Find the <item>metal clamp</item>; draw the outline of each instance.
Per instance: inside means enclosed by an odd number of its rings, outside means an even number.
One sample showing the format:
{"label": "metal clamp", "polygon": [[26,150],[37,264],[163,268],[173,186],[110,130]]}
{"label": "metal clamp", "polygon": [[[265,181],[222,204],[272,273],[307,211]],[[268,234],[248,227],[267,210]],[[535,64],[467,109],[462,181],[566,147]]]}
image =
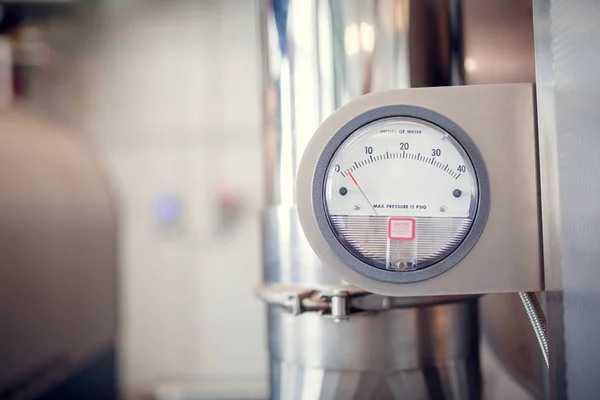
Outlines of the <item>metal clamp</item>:
{"label": "metal clamp", "polygon": [[256,290],[256,295],[268,304],[281,307],[294,316],[298,316],[306,312],[319,312],[324,316],[338,322],[348,319],[352,314],[363,312],[381,312],[393,309],[448,303],[478,297],[469,295],[460,296],[394,297],[378,295],[353,287],[340,287],[325,291],[314,289],[293,286],[273,285],[261,285]]}
{"label": "metal clamp", "polygon": [[329,314],[324,314],[331,318],[336,322],[340,322],[343,320],[347,320],[349,316],[349,302],[348,302],[350,294],[346,290],[335,290],[330,294],[326,293],[322,293],[319,297],[323,300],[329,305]]}
{"label": "metal clamp", "polygon": [[311,298],[315,291],[310,290],[306,290],[308,291],[298,293],[290,294],[287,298],[284,303],[284,307],[289,310],[292,315],[297,316],[307,311],[307,307],[305,307],[304,302],[305,300]]}
{"label": "metal clamp", "polygon": [[351,312],[350,301],[352,297],[367,295],[369,293],[359,289],[353,288],[334,289],[330,291],[323,291],[305,288],[274,285],[262,285],[256,289],[257,295],[268,304],[282,307],[292,315],[297,316],[305,312],[320,312],[325,316],[330,317],[337,321],[346,320]]}

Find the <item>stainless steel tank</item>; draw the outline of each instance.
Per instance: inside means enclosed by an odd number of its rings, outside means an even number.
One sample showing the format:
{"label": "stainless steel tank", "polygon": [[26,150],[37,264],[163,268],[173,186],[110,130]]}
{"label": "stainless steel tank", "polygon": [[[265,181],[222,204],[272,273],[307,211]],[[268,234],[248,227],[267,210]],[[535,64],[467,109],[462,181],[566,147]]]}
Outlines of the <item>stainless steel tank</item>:
{"label": "stainless steel tank", "polygon": [[267,187],[264,217],[264,286],[258,291],[268,303],[271,399],[381,399],[420,398],[475,399],[480,397],[477,315],[476,301],[455,298],[395,299],[367,294],[350,288],[329,268],[321,263],[308,244],[298,223],[294,200],[296,170],[304,148],[313,133],[328,115],[348,101],[370,92],[396,88],[457,84],[462,82],[458,1],[363,0],[271,0],[262,2],[264,82],[266,182]]}
{"label": "stainless steel tank", "polygon": [[296,317],[272,305],[269,310],[269,347],[271,354],[271,395],[273,399],[465,399],[478,398],[479,384],[479,361],[477,357],[478,329],[473,323],[477,318],[476,300],[396,309],[382,312],[365,312],[353,314],[345,321],[338,321],[324,316],[317,312],[307,312]]}

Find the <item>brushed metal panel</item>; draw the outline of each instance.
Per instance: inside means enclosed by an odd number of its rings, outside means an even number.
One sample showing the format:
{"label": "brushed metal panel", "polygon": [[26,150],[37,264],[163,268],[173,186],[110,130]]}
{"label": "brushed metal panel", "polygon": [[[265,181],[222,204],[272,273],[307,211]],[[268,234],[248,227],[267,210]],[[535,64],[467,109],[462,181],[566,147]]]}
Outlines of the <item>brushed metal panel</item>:
{"label": "brushed metal panel", "polygon": [[[561,291],[553,293],[555,298],[549,311],[552,319],[560,318],[560,304],[563,308],[565,362],[563,372],[567,382],[554,382],[557,386],[556,396],[577,399],[597,398],[600,391],[597,368],[600,352],[597,342],[600,335],[600,320],[597,315],[600,302],[600,278],[598,261],[600,257],[600,208],[597,203],[600,193],[600,180],[597,175],[600,168],[600,136],[598,132],[600,121],[598,106],[600,102],[600,77],[598,73],[600,32],[600,1],[575,2],[562,0],[550,0],[537,5],[547,5],[547,20],[536,20],[536,34],[544,27],[550,39],[549,53],[545,57],[537,59],[539,65],[547,64],[550,75],[547,89],[554,102],[554,109],[540,108],[540,121],[550,120],[554,125],[556,137],[556,157],[558,176],[558,193],[560,207],[557,211],[560,247],[560,271],[548,270],[553,274],[557,273],[562,280]],[[551,329],[550,336],[555,338],[559,333]],[[545,27],[537,22],[547,22]]]}
{"label": "brushed metal panel", "polygon": [[[540,180],[541,214],[542,222],[545,293],[550,367],[546,386],[547,394],[555,398],[566,398],[564,324],[562,260],[561,221],[561,208],[559,174],[558,132],[556,126],[555,94],[554,89],[555,85],[553,55],[553,42],[550,0],[534,0],[534,23],[537,113]],[[519,363],[509,363],[512,368]]]}

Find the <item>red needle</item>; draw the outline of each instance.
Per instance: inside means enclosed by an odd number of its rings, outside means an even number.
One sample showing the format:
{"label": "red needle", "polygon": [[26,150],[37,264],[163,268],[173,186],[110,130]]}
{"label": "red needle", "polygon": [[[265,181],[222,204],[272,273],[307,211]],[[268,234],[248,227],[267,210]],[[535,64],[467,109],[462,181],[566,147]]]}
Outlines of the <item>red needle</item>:
{"label": "red needle", "polygon": [[359,190],[371,208],[375,214],[376,215],[378,215],[377,211],[374,208],[371,202],[370,202],[365,194],[359,185],[354,177],[351,172],[348,172],[348,173],[352,180]]}

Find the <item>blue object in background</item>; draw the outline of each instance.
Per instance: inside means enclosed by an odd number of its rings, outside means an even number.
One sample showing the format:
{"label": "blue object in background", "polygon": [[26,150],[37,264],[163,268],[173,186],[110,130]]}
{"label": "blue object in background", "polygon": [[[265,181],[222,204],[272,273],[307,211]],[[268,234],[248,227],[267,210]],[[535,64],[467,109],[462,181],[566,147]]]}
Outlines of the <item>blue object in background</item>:
{"label": "blue object in background", "polygon": [[153,214],[156,221],[165,225],[174,225],[178,223],[181,217],[183,208],[181,200],[177,195],[165,193],[166,194],[160,194],[155,197],[153,201]]}

